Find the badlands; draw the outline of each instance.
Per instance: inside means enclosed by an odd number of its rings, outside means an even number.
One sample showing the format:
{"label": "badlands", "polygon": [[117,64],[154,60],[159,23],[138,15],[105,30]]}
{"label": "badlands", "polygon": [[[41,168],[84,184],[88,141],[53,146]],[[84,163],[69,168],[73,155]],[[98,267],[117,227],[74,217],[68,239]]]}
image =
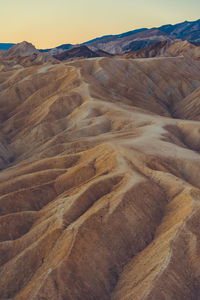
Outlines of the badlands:
{"label": "badlands", "polygon": [[19,55],[15,48],[14,53],[2,54],[0,61],[0,249],[0,299],[34,300],[127,300],[200,299],[200,120],[200,62],[187,56],[145,58],[105,57],[79,59],[60,62],[29,49],[26,55]]}

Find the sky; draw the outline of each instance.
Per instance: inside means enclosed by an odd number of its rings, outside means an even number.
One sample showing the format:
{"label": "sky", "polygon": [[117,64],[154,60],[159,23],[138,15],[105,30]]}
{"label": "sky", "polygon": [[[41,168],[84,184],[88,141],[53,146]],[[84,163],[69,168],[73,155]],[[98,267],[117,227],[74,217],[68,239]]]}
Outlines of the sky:
{"label": "sky", "polygon": [[0,0],[0,43],[17,43],[25,40],[34,44],[38,48],[50,48],[67,43],[78,44],[103,35],[112,34],[117,34],[136,29],[146,27],[150,28],[160,26],[166,24],[173,24],[185,21],[185,20],[192,21],[196,20],[200,18],[200,0],[110,0],[27,0]]}

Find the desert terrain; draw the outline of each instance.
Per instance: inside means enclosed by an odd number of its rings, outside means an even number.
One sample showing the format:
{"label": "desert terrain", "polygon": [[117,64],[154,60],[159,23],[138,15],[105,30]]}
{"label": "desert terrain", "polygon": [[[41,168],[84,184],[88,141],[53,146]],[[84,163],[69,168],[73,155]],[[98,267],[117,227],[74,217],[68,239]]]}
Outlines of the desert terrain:
{"label": "desert terrain", "polygon": [[0,299],[31,300],[125,300],[200,299],[200,121],[200,62],[187,56],[145,58],[109,57],[86,58],[61,62],[29,49],[12,50],[0,60],[0,248]]}

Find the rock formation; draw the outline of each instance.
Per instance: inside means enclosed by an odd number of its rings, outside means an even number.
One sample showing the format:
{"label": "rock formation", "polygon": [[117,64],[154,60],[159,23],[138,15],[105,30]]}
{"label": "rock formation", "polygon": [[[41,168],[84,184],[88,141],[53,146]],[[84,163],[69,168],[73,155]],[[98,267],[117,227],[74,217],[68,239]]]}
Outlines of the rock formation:
{"label": "rock formation", "polygon": [[32,44],[25,41],[20,43],[19,43],[10,48],[9,50],[0,52],[0,61],[1,69],[6,66],[8,67],[13,66],[11,67],[17,68],[21,65],[25,67],[31,66],[34,65],[38,65],[42,64],[46,62],[57,63],[57,60],[49,53],[40,53]]}
{"label": "rock formation", "polygon": [[104,58],[100,57],[55,63],[49,62],[25,65],[13,63],[13,59],[1,60],[0,73],[0,175],[0,291],[1,299],[30,300],[84,300],[116,300],[199,299],[200,283],[199,271],[200,215],[200,124],[199,119],[200,103],[200,62],[184,57],[168,57],[145,59]]}

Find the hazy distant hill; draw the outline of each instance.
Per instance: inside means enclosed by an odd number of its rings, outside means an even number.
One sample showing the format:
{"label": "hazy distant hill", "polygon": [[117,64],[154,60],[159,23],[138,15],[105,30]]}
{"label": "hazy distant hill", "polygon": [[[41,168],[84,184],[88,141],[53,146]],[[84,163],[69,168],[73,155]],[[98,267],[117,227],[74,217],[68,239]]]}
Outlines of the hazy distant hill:
{"label": "hazy distant hill", "polygon": [[147,28],[141,28],[143,29],[139,29],[126,32],[121,34],[115,35],[108,35],[93,39],[88,41],[82,44],[89,44],[100,41],[106,39],[106,40],[114,38],[120,38],[127,37],[133,34],[134,34],[148,30]]}
{"label": "hazy distant hill", "polygon": [[158,28],[160,30],[176,38],[196,42],[200,42],[200,18],[199,20],[190,22],[187,21],[173,25],[165,25]]}
{"label": "hazy distant hill", "polygon": [[187,21],[173,25],[169,24],[170,25],[165,25],[158,28],[147,29],[145,28],[127,33],[105,37],[102,37],[95,40],[90,41],[86,43],[92,50],[101,49],[105,51],[110,52],[114,54],[123,53],[133,50],[139,50],[151,45],[157,42],[161,42],[165,40],[169,42],[175,39],[179,39],[186,40],[195,44],[195,45],[199,45],[200,39],[200,20],[189,22]]}
{"label": "hazy distant hill", "polygon": [[38,50],[42,53],[43,52],[49,52],[53,55],[56,55],[62,52],[70,49],[74,47],[74,45],[70,44],[65,44],[61,45],[55,48],[49,49],[40,49]]}
{"label": "hazy distant hill", "polygon": [[16,44],[12,43],[0,43],[0,50],[7,50]]}

